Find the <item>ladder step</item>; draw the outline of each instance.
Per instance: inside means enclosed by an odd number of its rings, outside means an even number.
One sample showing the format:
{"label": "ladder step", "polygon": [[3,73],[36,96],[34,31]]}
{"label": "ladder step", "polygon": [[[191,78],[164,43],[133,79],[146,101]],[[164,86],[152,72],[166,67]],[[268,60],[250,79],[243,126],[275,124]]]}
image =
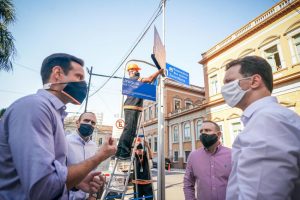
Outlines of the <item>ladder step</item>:
{"label": "ladder step", "polygon": [[107,188],[106,190],[110,192],[124,193],[126,190],[120,190],[112,188]]}
{"label": "ladder step", "polygon": [[111,174],[111,177],[116,176],[127,177],[128,175],[128,173],[121,174],[117,173],[113,173],[115,174]]}

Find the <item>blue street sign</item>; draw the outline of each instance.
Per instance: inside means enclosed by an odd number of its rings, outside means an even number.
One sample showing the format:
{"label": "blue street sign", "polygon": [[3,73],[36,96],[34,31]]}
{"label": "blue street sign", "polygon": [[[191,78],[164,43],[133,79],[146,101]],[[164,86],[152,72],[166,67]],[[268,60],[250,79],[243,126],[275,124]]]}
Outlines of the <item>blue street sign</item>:
{"label": "blue street sign", "polygon": [[167,77],[168,77],[180,83],[184,84],[189,85],[189,73],[178,68],[167,63],[166,66],[167,73],[166,71]]}
{"label": "blue street sign", "polygon": [[124,78],[122,84],[122,94],[125,95],[132,96],[138,98],[151,100],[152,101],[156,101],[156,86],[151,84],[143,83],[142,82],[130,79]]}

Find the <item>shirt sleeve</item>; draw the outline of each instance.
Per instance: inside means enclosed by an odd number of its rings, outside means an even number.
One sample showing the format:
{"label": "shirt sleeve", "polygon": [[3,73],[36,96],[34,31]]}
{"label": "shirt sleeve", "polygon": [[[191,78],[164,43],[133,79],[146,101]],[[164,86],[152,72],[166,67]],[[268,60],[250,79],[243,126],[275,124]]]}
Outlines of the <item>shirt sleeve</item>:
{"label": "shirt sleeve", "polygon": [[277,119],[270,114],[261,114],[255,121],[254,123],[249,123],[245,129],[246,132],[240,134],[247,134],[247,136],[241,136],[245,142],[244,143],[246,146],[242,148],[239,158],[237,160],[237,168],[236,172],[238,192],[238,199],[242,200],[247,199],[254,199],[258,200],[269,199],[275,200],[286,199],[290,199],[290,195],[294,188],[295,181],[299,174],[298,158],[299,152],[299,138],[295,137],[296,133],[291,132],[291,126],[286,121]]}
{"label": "shirt sleeve", "polygon": [[185,174],[184,179],[184,186],[183,186],[185,198],[187,200],[196,200],[195,195],[195,178],[192,167],[192,153],[188,158]]}
{"label": "shirt sleeve", "polygon": [[52,199],[60,197],[66,189],[67,168],[55,159],[55,151],[60,147],[54,147],[54,118],[49,108],[44,103],[33,98],[33,100],[18,104],[14,107],[9,116],[8,131],[9,129],[9,144],[11,148],[12,158],[24,192],[29,199]]}

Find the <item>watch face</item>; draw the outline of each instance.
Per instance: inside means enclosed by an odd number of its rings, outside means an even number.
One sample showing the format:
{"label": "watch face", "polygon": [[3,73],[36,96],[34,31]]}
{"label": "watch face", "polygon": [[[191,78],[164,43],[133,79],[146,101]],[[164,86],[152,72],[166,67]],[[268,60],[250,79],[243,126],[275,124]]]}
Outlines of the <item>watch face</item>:
{"label": "watch face", "polygon": [[92,193],[91,196],[97,198],[98,196],[98,194],[96,193]]}

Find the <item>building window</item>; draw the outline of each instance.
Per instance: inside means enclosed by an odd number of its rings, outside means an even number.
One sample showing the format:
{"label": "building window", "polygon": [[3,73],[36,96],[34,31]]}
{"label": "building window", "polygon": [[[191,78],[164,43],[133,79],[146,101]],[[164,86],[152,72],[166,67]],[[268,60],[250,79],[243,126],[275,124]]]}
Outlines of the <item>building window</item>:
{"label": "building window", "polygon": [[298,62],[300,62],[300,33],[296,34],[298,35],[293,36],[293,40],[295,49],[295,52]]}
{"label": "building window", "polygon": [[157,118],[158,114],[158,106],[159,105],[155,104],[155,118]]}
{"label": "building window", "polygon": [[158,139],[155,135],[154,140],[154,146],[153,151],[156,152],[157,152],[158,146]]}
{"label": "building window", "polygon": [[178,99],[174,99],[173,103],[174,101],[174,111],[176,111],[180,109],[180,107],[181,101]]}
{"label": "building window", "polygon": [[191,134],[190,123],[185,123],[184,126],[184,141],[190,141],[191,139]]}
{"label": "building window", "polygon": [[234,122],[231,124],[232,128],[231,131],[232,129],[232,135],[231,133],[232,138],[232,142],[234,141],[238,134],[242,131],[242,127],[241,122]]}
{"label": "building window", "polygon": [[179,139],[178,126],[174,126],[173,131],[173,143],[178,143]]}
{"label": "building window", "polygon": [[218,125],[220,129],[221,134],[222,132],[221,139],[221,143],[224,144],[224,140],[223,129],[223,124],[219,122],[217,122]]}
{"label": "building window", "polygon": [[269,48],[264,50],[265,57],[271,66],[273,71],[273,72],[277,71],[282,68],[282,64],[279,53],[277,45],[275,45]]}
{"label": "building window", "polygon": [[148,140],[148,143],[151,150],[152,148],[152,141],[150,137]]}
{"label": "building window", "polygon": [[197,126],[196,129],[196,140],[200,140],[200,136],[201,136],[200,130],[202,126],[202,120],[198,120],[196,126]]}
{"label": "building window", "polygon": [[211,76],[210,79],[210,95],[213,96],[211,95],[216,95],[218,92],[218,84],[217,75],[213,75],[215,76]]}
{"label": "building window", "polygon": [[188,158],[189,155],[191,151],[185,151],[185,155],[184,162],[187,162]]}
{"label": "building window", "polygon": [[192,101],[185,101],[185,108],[191,108],[193,104]]}
{"label": "building window", "polygon": [[149,110],[149,119],[152,119],[152,107],[150,105]]}
{"label": "building window", "polygon": [[173,160],[174,162],[178,162],[179,158],[178,160],[178,151],[174,151],[174,155]]}
{"label": "building window", "polygon": [[98,145],[99,143],[99,146],[103,144],[103,138],[99,138]]}
{"label": "building window", "polygon": [[147,109],[145,109],[144,112],[144,121],[147,121],[148,120]]}

